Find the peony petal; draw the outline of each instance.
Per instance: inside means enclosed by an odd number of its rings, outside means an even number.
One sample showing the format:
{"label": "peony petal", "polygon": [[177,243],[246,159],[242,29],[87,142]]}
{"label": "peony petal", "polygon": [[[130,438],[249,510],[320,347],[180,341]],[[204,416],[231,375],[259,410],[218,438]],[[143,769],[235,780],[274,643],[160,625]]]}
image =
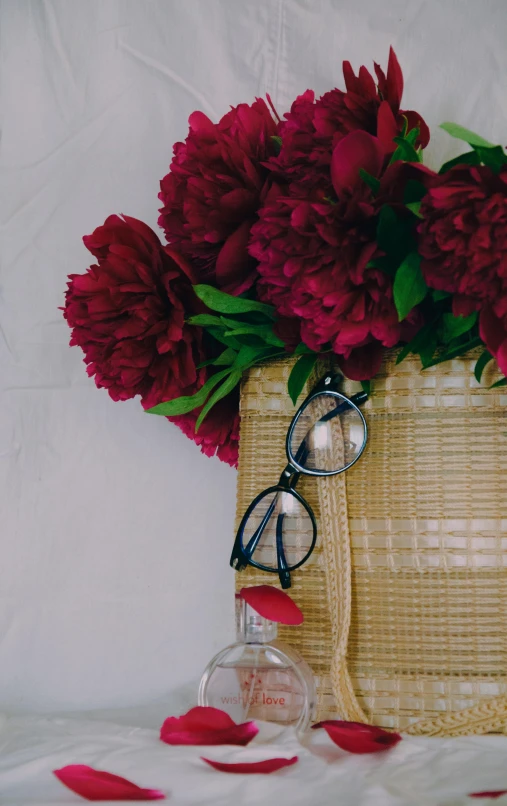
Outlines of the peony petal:
{"label": "peony petal", "polygon": [[358,170],[363,169],[372,176],[377,177],[381,171],[385,154],[380,140],[364,131],[358,130],[347,135],[337,143],[333,151],[331,163],[331,175],[333,186],[339,197],[344,189],[354,189],[362,180]]}
{"label": "peony petal", "polygon": [[237,725],[228,714],[216,708],[199,706],[192,709],[186,714],[180,717],[170,717],[163,723],[160,734],[160,739],[164,742],[171,745],[221,745],[225,744],[246,746],[257,734],[259,729],[253,721]]}
{"label": "peony petal", "polygon": [[491,798],[493,799],[498,798],[505,794],[507,794],[507,790],[495,790],[491,791],[486,791],[474,793],[470,793],[468,797],[479,798]]}
{"label": "peony petal", "polygon": [[298,625],[304,622],[304,615],[288,594],[281,590],[269,585],[260,585],[241,589],[240,595],[247,603],[251,607],[264,618],[280,623],[288,625]]}
{"label": "peony petal", "polygon": [[228,237],[219,252],[216,263],[216,276],[218,285],[228,293],[237,294],[236,290],[240,287],[243,292],[254,282],[256,275],[256,262],[248,252],[248,245],[253,219],[247,219]]}
{"label": "peony petal", "polygon": [[399,734],[386,731],[378,727],[361,723],[332,720],[327,720],[313,725],[313,729],[324,728],[334,743],[342,749],[350,753],[361,754],[382,752],[396,745],[402,738]]}
{"label": "peony petal", "polygon": [[390,47],[386,82],[389,101],[394,111],[398,111],[400,105],[404,87],[403,76],[400,66],[395,53],[392,47]]}
{"label": "peony petal", "polygon": [[85,765],[69,765],[58,770],[53,771],[55,776],[67,787],[80,796],[90,801],[144,801],[165,799],[166,795],[158,790],[141,788],[128,780],[119,776],[106,772],[97,770]]}
{"label": "peony petal", "polygon": [[419,136],[415,145],[425,148],[428,144],[430,140],[430,132],[427,125],[420,115],[416,111],[410,110],[403,110],[400,114],[406,117],[409,131],[414,128],[418,127],[420,131]]}
{"label": "peony petal", "polygon": [[491,306],[486,305],[480,312],[479,327],[480,336],[486,345],[489,351],[494,355],[496,355],[502,344],[507,338],[507,332],[502,320],[497,316]]}
{"label": "peony petal", "polygon": [[213,760],[202,757],[200,758],[215,769],[223,772],[247,774],[268,774],[279,770],[285,767],[291,766],[298,762],[298,756],[290,758],[274,758],[256,762],[227,763]]}
{"label": "peony petal", "polygon": [[379,372],[383,357],[383,352],[382,345],[378,342],[372,342],[372,343],[353,349],[348,357],[340,356],[337,357],[339,366],[345,376],[350,380],[357,381],[370,380]]}
{"label": "peony petal", "polygon": [[214,135],[215,126],[209,118],[203,113],[199,111],[195,111],[190,115],[188,120],[190,131],[204,135],[207,134]]}
{"label": "peony petal", "polygon": [[386,152],[391,154],[396,148],[396,143],[394,143],[394,138],[400,135],[396,119],[388,102],[384,100],[379,107],[377,117],[377,136]]}

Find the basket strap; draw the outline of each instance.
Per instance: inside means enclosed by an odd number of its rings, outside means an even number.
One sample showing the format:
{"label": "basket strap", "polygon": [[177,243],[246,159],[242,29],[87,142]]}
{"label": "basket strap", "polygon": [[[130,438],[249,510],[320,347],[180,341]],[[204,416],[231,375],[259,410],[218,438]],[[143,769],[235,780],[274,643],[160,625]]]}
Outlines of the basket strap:
{"label": "basket strap", "polygon": [[423,719],[413,724],[403,731],[407,734],[415,736],[439,736],[452,737],[468,735],[481,735],[489,733],[505,733],[507,729],[507,697],[500,697],[483,702],[473,707],[454,712],[448,712],[436,718]]}
{"label": "basket strap", "polygon": [[337,707],[342,719],[367,723],[368,719],[358,703],[348,670],[347,659],[348,642],[351,619],[351,554],[348,518],[345,473],[337,476],[319,479],[319,497],[321,520],[321,531],[327,590],[333,645],[333,653],[331,665],[331,684]]}

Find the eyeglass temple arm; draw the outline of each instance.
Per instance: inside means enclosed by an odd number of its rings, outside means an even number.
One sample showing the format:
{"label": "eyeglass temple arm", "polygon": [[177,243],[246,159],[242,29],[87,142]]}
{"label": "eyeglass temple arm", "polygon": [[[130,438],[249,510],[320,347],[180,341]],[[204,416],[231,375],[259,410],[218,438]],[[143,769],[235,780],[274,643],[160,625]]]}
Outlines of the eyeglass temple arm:
{"label": "eyeglass temple arm", "polygon": [[277,516],[276,531],[276,541],[277,559],[278,573],[282,589],[286,589],[291,587],[291,579],[285,556],[283,542],[283,529],[284,513],[282,512]]}

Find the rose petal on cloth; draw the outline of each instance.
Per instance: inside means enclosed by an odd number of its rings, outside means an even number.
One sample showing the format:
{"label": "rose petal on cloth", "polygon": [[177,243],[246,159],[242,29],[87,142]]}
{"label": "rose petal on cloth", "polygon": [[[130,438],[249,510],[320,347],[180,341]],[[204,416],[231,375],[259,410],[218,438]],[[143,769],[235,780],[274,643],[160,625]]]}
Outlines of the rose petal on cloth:
{"label": "rose petal on cloth", "polygon": [[187,714],[177,717],[169,717],[163,723],[160,734],[160,739],[164,742],[171,745],[222,745],[227,744],[245,746],[257,735],[258,731],[256,724],[252,721],[237,725],[228,714],[219,709],[202,706],[193,707]]}
{"label": "rose petal on cloth", "polygon": [[469,794],[469,797],[478,798],[498,798],[507,793],[507,789],[505,790],[488,791],[473,793]]}
{"label": "rose petal on cloth", "polygon": [[289,625],[300,625],[304,620],[303,614],[299,607],[293,601],[290,596],[283,591],[270,585],[260,585],[241,589],[240,594],[241,598],[261,616],[272,621]]}
{"label": "rose petal on cloth", "polygon": [[396,745],[402,738],[399,734],[387,731],[375,726],[360,723],[337,720],[326,720],[312,726],[313,729],[324,728],[334,743],[347,752],[359,754],[382,752]]}
{"label": "rose petal on cloth", "polygon": [[250,762],[228,763],[216,761],[202,757],[200,758],[215,769],[224,772],[240,774],[268,774],[293,765],[298,762],[298,756],[290,758],[274,758],[256,762]]}
{"label": "rose petal on cloth", "polygon": [[69,765],[53,772],[62,784],[80,796],[90,801],[144,801],[165,799],[166,795],[158,790],[142,788],[122,777],[103,771],[96,770],[88,766],[76,764],[78,765]]}
{"label": "rose petal on cloth", "polygon": [[340,198],[344,189],[352,189],[362,180],[359,173],[360,169],[363,169],[372,176],[377,177],[381,171],[385,154],[380,140],[367,132],[359,130],[347,135],[337,143],[333,151],[331,162],[331,176],[334,189]]}

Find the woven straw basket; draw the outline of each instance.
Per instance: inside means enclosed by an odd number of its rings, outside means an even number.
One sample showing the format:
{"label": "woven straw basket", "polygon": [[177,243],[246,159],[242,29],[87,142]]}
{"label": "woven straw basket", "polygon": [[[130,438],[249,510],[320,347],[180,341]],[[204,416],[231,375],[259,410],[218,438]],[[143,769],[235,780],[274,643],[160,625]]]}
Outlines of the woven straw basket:
{"label": "woven straw basket", "polygon": [[[453,735],[507,730],[507,388],[479,385],[472,374],[478,351],[422,372],[418,360],[410,358],[396,367],[394,351],[388,354],[380,375],[373,381],[373,395],[363,408],[369,427],[369,442],[361,459],[346,473],[325,479],[303,478],[298,487],[314,509],[318,526],[318,544],[309,562],[292,575],[291,594],[306,615],[303,627],[283,629],[281,637],[299,650],[315,671],[318,687],[318,719],[334,717],[375,724],[416,734]],[[285,464],[285,435],[295,410],[286,391],[293,358],[253,368],[243,383],[241,401],[241,442],[239,466],[237,522],[257,493],[276,482]],[[236,576],[238,586],[266,583],[278,585],[278,577],[249,568]],[[308,384],[308,389],[330,365],[322,361]],[[496,379],[491,375],[483,380],[487,385]]]}

